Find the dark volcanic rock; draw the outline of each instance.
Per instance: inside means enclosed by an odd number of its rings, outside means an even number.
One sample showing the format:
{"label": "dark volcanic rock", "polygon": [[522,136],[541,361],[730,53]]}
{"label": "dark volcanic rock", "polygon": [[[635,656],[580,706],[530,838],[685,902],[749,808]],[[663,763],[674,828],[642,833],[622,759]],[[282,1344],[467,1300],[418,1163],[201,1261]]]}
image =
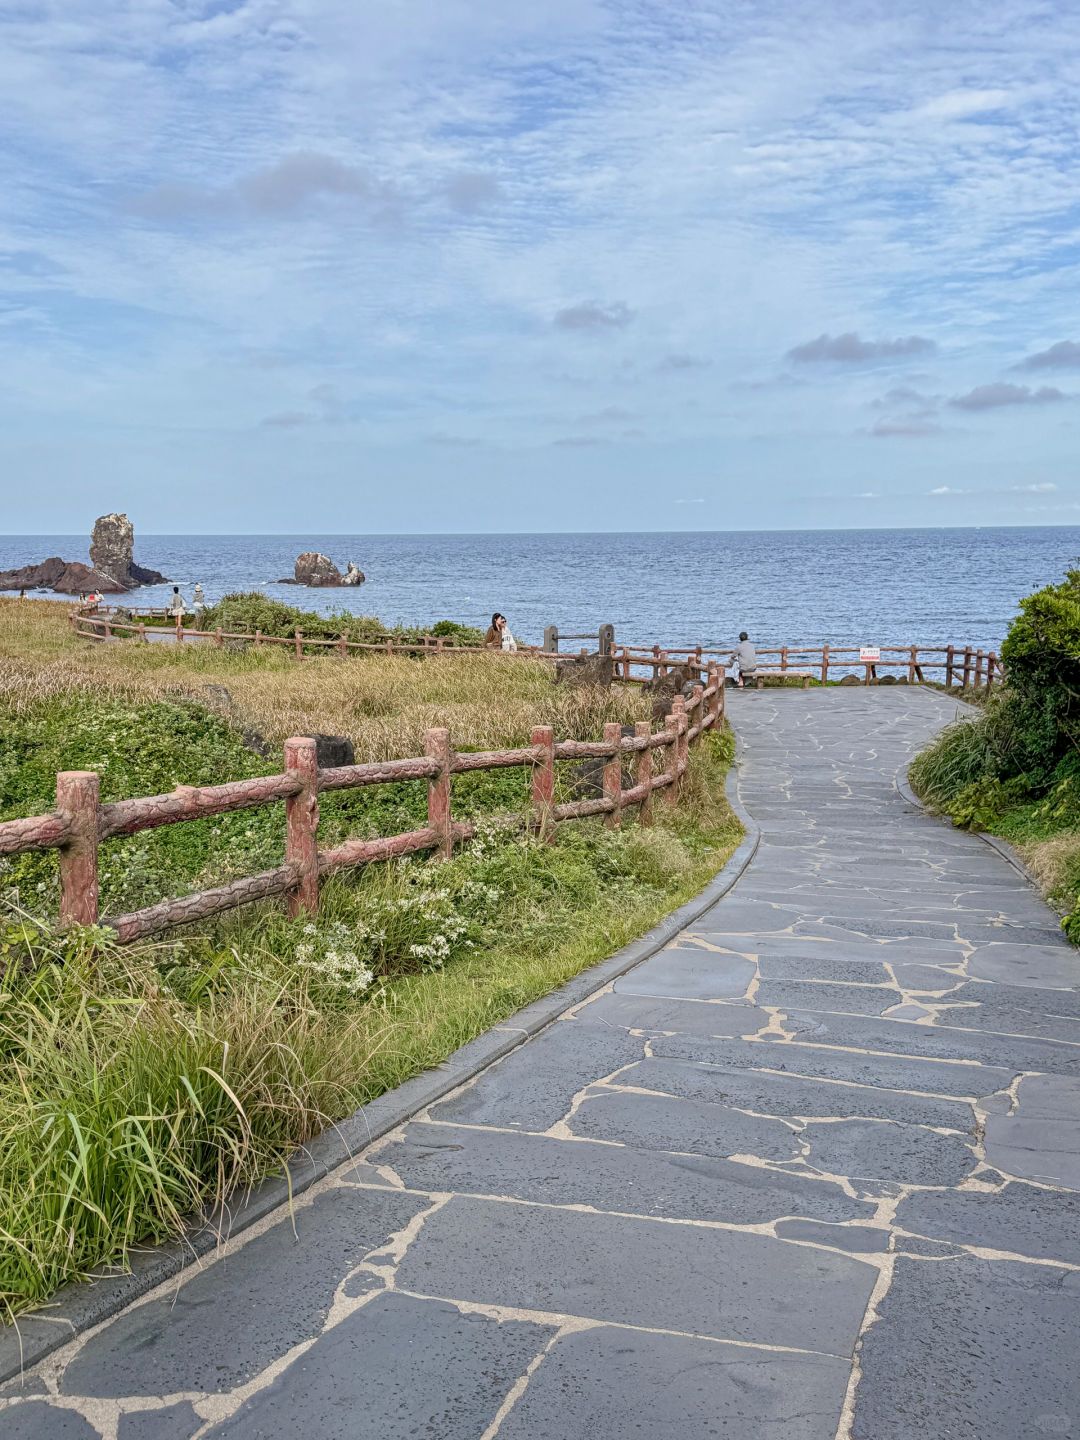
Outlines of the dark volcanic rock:
{"label": "dark volcanic rock", "polygon": [[123,590],[140,585],[164,583],[167,578],[158,572],[136,564],[133,559],[134,531],[132,524],[125,513],[112,512],[97,519],[93,528],[90,545],[90,563],[98,573],[111,579]]}
{"label": "dark volcanic rock", "polygon": [[569,657],[556,663],[554,675],[554,683],[576,686],[610,687],[614,674],[614,662],[610,656],[596,653],[587,655]]}
{"label": "dark volcanic rock", "polygon": [[26,566],[0,573],[0,590],[45,589],[58,593],[75,595],[97,590],[103,593],[123,593],[125,587],[116,583],[113,579],[79,562],[66,562],[58,557],[51,557],[40,564]]}
{"label": "dark volcanic rock", "polygon": [[317,764],[322,769],[355,764],[354,745],[348,737],[323,734],[316,734],[310,737],[316,741]]}

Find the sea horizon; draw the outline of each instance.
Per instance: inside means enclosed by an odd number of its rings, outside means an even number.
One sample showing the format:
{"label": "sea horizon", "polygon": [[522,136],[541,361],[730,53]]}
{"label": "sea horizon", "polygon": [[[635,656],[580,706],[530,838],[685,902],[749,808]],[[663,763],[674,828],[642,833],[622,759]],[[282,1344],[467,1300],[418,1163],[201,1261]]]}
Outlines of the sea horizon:
{"label": "sea horizon", "polygon": [[[258,590],[270,598],[324,615],[340,612],[376,615],[388,624],[430,625],[443,618],[485,627],[495,609],[504,612],[519,639],[537,644],[552,623],[565,634],[593,634],[603,622],[614,624],[618,638],[636,643],[727,645],[745,628],[762,645],[953,644],[998,648],[1022,596],[1060,577],[1080,553],[1080,526],[950,526],[704,531],[592,531],[393,533],[136,533],[135,559],[169,577],[170,583],[132,591],[132,599],[147,606],[164,605],[176,582],[189,599],[197,581],[210,603],[230,592]],[[0,535],[0,570],[38,562],[55,553],[70,561],[88,558],[89,535]],[[366,584],[355,589],[307,589],[281,583],[304,549],[325,552],[343,569],[351,559],[365,572]]]}

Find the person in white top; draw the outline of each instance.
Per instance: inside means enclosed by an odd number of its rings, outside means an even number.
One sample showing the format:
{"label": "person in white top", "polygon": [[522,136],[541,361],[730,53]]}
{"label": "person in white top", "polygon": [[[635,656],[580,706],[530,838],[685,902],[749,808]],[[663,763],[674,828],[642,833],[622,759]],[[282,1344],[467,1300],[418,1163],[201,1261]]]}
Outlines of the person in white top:
{"label": "person in white top", "polygon": [[484,643],[486,648],[500,649],[505,652],[514,652],[518,648],[516,640],[509,629],[506,617],[499,612],[495,612],[492,617],[492,622],[485,635]]}

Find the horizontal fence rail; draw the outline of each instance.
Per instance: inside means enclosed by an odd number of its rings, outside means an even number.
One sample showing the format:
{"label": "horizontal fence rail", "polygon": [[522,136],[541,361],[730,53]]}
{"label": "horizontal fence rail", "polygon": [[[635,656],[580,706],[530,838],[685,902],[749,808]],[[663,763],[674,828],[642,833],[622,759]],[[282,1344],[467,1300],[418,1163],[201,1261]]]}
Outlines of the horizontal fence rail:
{"label": "horizontal fence rail", "polygon": [[[425,636],[415,642],[401,641],[390,635],[371,641],[352,641],[344,637],[308,637],[299,629],[290,636],[273,636],[257,631],[204,630],[185,626],[179,616],[175,625],[157,627],[119,617],[114,609],[81,607],[70,615],[75,634],[96,641],[126,638],[142,642],[189,643],[279,648],[296,660],[314,655],[395,654],[410,656],[489,654],[560,662],[593,652],[611,660],[615,680],[631,682],[659,678],[682,664],[703,676],[711,659],[730,669],[736,649],[700,646],[648,647],[616,643],[613,625],[603,625],[590,632],[560,633],[556,626],[546,627],[543,648],[523,645],[511,653],[492,647],[463,645],[446,637]],[[757,647],[759,676],[804,676],[824,683],[856,673],[868,685],[901,671],[911,684],[938,677],[948,688],[983,689],[1002,682],[1005,674],[996,651],[968,646],[881,645],[876,647],[832,646],[827,643],[816,647],[790,646]],[[592,650],[559,651],[559,643],[568,640],[592,640]],[[878,659],[861,659],[864,648],[876,649]]]}
{"label": "horizontal fence rail", "polygon": [[[661,730],[653,732],[648,721],[638,721],[631,736],[617,722],[606,723],[602,741],[556,740],[550,725],[535,726],[528,746],[485,752],[455,752],[448,728],[427,731],[424,756],[319,769],[315,739],[297,736],[285,741],[283,773],[211,786],[179,786],[172,793],[101,803],[96,771],[61,772],[56,778],[56,809],[50,814],[0,823],[0,856],[53,849],[59,851],[60,924],[104,924],[123,942],[134,941],[260,900],[285,897],[291,914],[317,912],[321,877],[337,870],[429,850],[448,858],[454,846],[471,840],[476,827],[452,819],[451,782],[455,774],[520,766],[531,773],[531,802],[527,813],[499,818],[548,839],[555,824],[598,815],[617,827],[625,810],[636,808],[642,824],[651,822],[654,792],[672,807],[677,804],[691,744],[724,722],[726,668],[711,660],[688,695],[675,694]],[[273,869],[117,916],[100,915],[98,878],[100,844],[109,838],[284,801],[285,811],[284,862]],[[318,848],[319,794],[405,780],[427,782],[427,826],[387,837],[349,839],[328,850]],[[555,781],[557,761],[600,760],[600,796],[555,803]],[[633,758],[633,785],[623,786],[623,767]]]}

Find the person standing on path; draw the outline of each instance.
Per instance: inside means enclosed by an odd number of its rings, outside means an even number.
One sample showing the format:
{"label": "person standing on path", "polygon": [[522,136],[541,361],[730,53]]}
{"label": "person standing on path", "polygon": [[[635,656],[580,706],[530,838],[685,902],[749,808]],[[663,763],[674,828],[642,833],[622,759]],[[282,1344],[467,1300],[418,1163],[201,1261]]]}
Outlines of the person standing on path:
{"label": "person standing on path", "polygon": [[168,609],[168,613],[172,616],[177,627],[181,626],[186,608],[186,604],[178,586],[174,585]]}
{"label": "person standing on path", "polygon": [[739,688],[744,688],[744,677],[753,679],[756,675],[758,661],[755,647],[749,639],[747,632],[743,630],[739,636],[739,642],[736,648],[734,657],[738,667],[738,676],[737,683]]}

